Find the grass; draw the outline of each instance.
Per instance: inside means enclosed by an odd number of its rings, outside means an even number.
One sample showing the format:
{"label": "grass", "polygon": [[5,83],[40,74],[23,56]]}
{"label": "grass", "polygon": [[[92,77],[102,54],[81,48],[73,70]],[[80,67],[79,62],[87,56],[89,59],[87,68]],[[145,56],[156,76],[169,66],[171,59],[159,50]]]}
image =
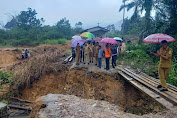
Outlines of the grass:
{"label": "grass", "polygon": [[57,44],[66,44],[66,41],[68,40],[64,39],[48,39],[43,42],[46,44],[54,45]]}

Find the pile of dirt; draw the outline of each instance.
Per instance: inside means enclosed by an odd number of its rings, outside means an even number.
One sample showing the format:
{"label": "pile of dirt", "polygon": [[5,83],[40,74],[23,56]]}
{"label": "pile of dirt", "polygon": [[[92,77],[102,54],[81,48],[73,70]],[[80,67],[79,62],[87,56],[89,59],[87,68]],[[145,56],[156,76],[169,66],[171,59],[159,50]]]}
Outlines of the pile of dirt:
{"label": "pile of dirt", "polygon": [[119,106],[121,110],[132,113],[141,115],[144,114],[152,112],[158,112],[162,110],[163,109],[162,105],[159,104],[155,101],[139,91],[133,87],[128,83],[124,81],[119,81],[117,80],[113,77],[104,73],[94,72],[88,71],[88,68],[75,68],[70,70],[64,69],[61,71],[57,73],[52,73],[42,77],[37,81],[33,83],[31,88],[24,89],[22,92],[22,98],[28,100],[33,101],[37,99],[38,97],[46,95],[50,93],[55,94],[65,94],[74,95],[82,98],[100,100],[108,101],[110,103],[115,104]]}
{"label": "pile of dirt", "polygon": [[32,112],[30,116],[32,118],[62,118],[60,117],[67,118],[109,118],[116,118],[120,116],[124,117],[125,118],[133,117],[135,118],[135,115],[131,114],[126,114],[120,111],[118,107],[119,106],[109,104],[108,102],[103,101],[99,101],[88,99],[82,99],[78,97],[71,95],[51,94],[46,95],[48,96],[44,96],[35,101],[36,106],[34,107]]}
{"label": "pile of dirt", "polygon": [[99,101],[91,99],[82,99],[82,98],[71,95],[52,94],[48,94],[48,95],[40,97],[35,101],[35,105],[30,115],[30,118],[161,118],[159,117],[168,118],[176,118],[177,112],[177,110],[172,111],[168,111],[162,112],[158,114],[148,114],[141,116],[136,115],[128,113],[126,113],[120,110],[118,106],[114,105],[104,101]]}
{"label": "pile of dirt", "polygon": [[17,51],[14,51],[10,50],[8,51],[0,51],[0,68],[3,68],[14,64],[19,62],[19,58],[21,57],[21,53]]}

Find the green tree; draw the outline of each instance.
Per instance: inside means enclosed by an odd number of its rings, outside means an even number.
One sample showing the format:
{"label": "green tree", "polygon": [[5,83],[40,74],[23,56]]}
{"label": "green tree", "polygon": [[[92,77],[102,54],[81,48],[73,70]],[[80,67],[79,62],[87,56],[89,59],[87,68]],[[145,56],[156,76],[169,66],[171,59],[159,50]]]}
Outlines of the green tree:
{"label": "green tree", "polygon": [[23,28],[23,29],[27,30],[33,27],[39,27],[43,24],[41,23],[45,21],[44,20],[43,18],[39,19],[36,18],[37,12],[36,11],[31,9],[32,8],[28,8],[28,10],[26,11],[21,11],[21,12],[17,17],[17,25],[19,28]]}
{"label": "green tree", "polygon": [[166,29],[166,33],[173,35],[177,34],[177,1],[175,0],[164,0],[162,1],[166,10],[167,14],[169,17],[169,26],[167,30]]}
{"label": "green tree", "polygon": [[70,21],[65,18],[63,18],[59,21],[58,21],[56,26],[57,30],[60,34],[61,36],[57,38],[65,38],[69,39],[72,35],[72,31],[71,26],[69,22]]}
{"label": "green tree", "polygon": [[80,32],[83,30],[82,25],[83,25],[82,22],[79,21],[79,22],[75,24],[75,29],[74,29],[76,34],[82,33]]}
{"label": "green tree", "polygon": [[138,14],[141,13],[141,15],[144,10],[145,12],[145,26],[143,31],[142,32],[143,35],[147,35],[150,34],[150,29],[152,29],[148,27],[151,25],[151,12],[153,7],[155,3],[155,0],[123,0],[123,4],[124,2],[126,3],[124,6],[124,4],[120,7],[119,11],[124,10],[122,9],[127,8],[127,11],[131,10],[129,9],[134,9],[134,12],[132,16],[132,19],[136,20],[138,18]]}
{"label": "green tree", "polygon": [[11,30],[9,29],[13,29],[17,27],[17,20],[16,16],[12,16],[12,19],[8,22],[6,23],[5,28]]}

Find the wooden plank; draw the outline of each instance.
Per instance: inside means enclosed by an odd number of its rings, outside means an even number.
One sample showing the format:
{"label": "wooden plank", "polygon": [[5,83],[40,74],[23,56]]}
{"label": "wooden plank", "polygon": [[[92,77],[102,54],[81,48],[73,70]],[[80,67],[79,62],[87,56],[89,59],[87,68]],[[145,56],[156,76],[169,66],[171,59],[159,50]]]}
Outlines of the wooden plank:
{"label": "wooden plank", "polygon": [[174,105],[170,103],[171,102],[165,100],[164,98],[160,97],[155,97],[158,95],[152,91],[144,86],[140,84],[140,83],[133,79],[129,79],[132,77],[129,77],[123,73],[124,72],[119,71],[119,74],[123,76],[128,82],[141,91],[149,96],[154,99],[168,109],[172,109],[174,106]]}
{"label": "wooden plank", "polygon": [[18,98],[14,97],[10,97],[11,99],[16,100],[22,102],[28,103],[32,103],[32,101],[25,100]]}
{"label": "wooden plank", "polygon": [[8,107],[16,109],[27,110],[31,111],[33,109],[30,107],[24,107],[22,106],[9,104]]}
{"label": "wooden plank", "polygon": [[67,57],[64,61],[64,62],[68,63],[68,60],[73,56],[71,55]]}
{"label": "wooden plank", "polygon": [[[135,76],[148,83],[151,85],[154,84],[152,85],[156,87],[156,86],[159,84],[154,82],[154,81],[147,79],[149,78],[144,78],[136,74],[130,70],[125,68],[123,69],[127,71],[130,73]],[[177,93],[174,91],[170,89],[168,90],[170,91],[165,92],[166,94],[173,97],[177,99]]]}
{"label": "wooden plank", "polygon": [[148,83],[147,81],[143,80],[140,79],[134,76],[132,77],[132,74],[123,69],[120,69],[125,73],[138,81],[142,84],[150,89],[154,90],[154,92],[156,92],[164,97],[169,101],[173,103],[175,105],[177,105],[177,100],[172,96],[169,97],[166,93],[162,92],[161,92],[155,87]]}
{"label": "wooden plank", "polygon": [[[159,85],[160,84],[160,80],[158,80],[152,77],[147,75],[144,73],[140,72],[139,76],[140,74],[140,76],[149,80],[153,82],[155,82]],[[177,87],[176,87],[172,85],[167,83],[168,87],[169,88],[173,90],[173,91],[177,93]],[[134,73],[137,73],[133,70],[128,68],[125,69],[128,70]]]}

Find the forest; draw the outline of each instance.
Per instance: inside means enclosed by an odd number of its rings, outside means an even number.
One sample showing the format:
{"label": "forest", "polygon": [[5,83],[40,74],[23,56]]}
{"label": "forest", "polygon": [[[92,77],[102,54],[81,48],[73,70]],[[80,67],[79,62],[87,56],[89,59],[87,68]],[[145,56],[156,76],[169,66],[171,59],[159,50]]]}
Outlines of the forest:
{"label": "forest", "polygon": [[[147,54],[147,51],[151,51],[155,52],[160,49],[161,45],[159,44],[151,44],[143,43],[142,40],[146,37],[152,34],[158,33],[162,33],[167,34],[177,39],[177,4],[176,0],[122,0],[123,3],[119,10],[119,11],[126,10],[129,12],[129,10],[134,10],[134,11],[133,15],[129,18],[125,18],[124,25],[122,25],[122,33],[126,36],[137,36],[139,40],[138,39],[138,43],[134,43],[127,45],[126,50],[126,52],[122,53],[119,57],[119,61],[125,61],[134,68],[138,68],[142,71],[154,77],[158,78],[158,70],[157,72],[159,62],[159,58]],[[173,62],[172,66],[171,73],[168,79],[168,83],[177,86],[177,42],[167,44],[173,49],[173,56],[172,58]],[[155,14],[154,16],[152,15]]]}

